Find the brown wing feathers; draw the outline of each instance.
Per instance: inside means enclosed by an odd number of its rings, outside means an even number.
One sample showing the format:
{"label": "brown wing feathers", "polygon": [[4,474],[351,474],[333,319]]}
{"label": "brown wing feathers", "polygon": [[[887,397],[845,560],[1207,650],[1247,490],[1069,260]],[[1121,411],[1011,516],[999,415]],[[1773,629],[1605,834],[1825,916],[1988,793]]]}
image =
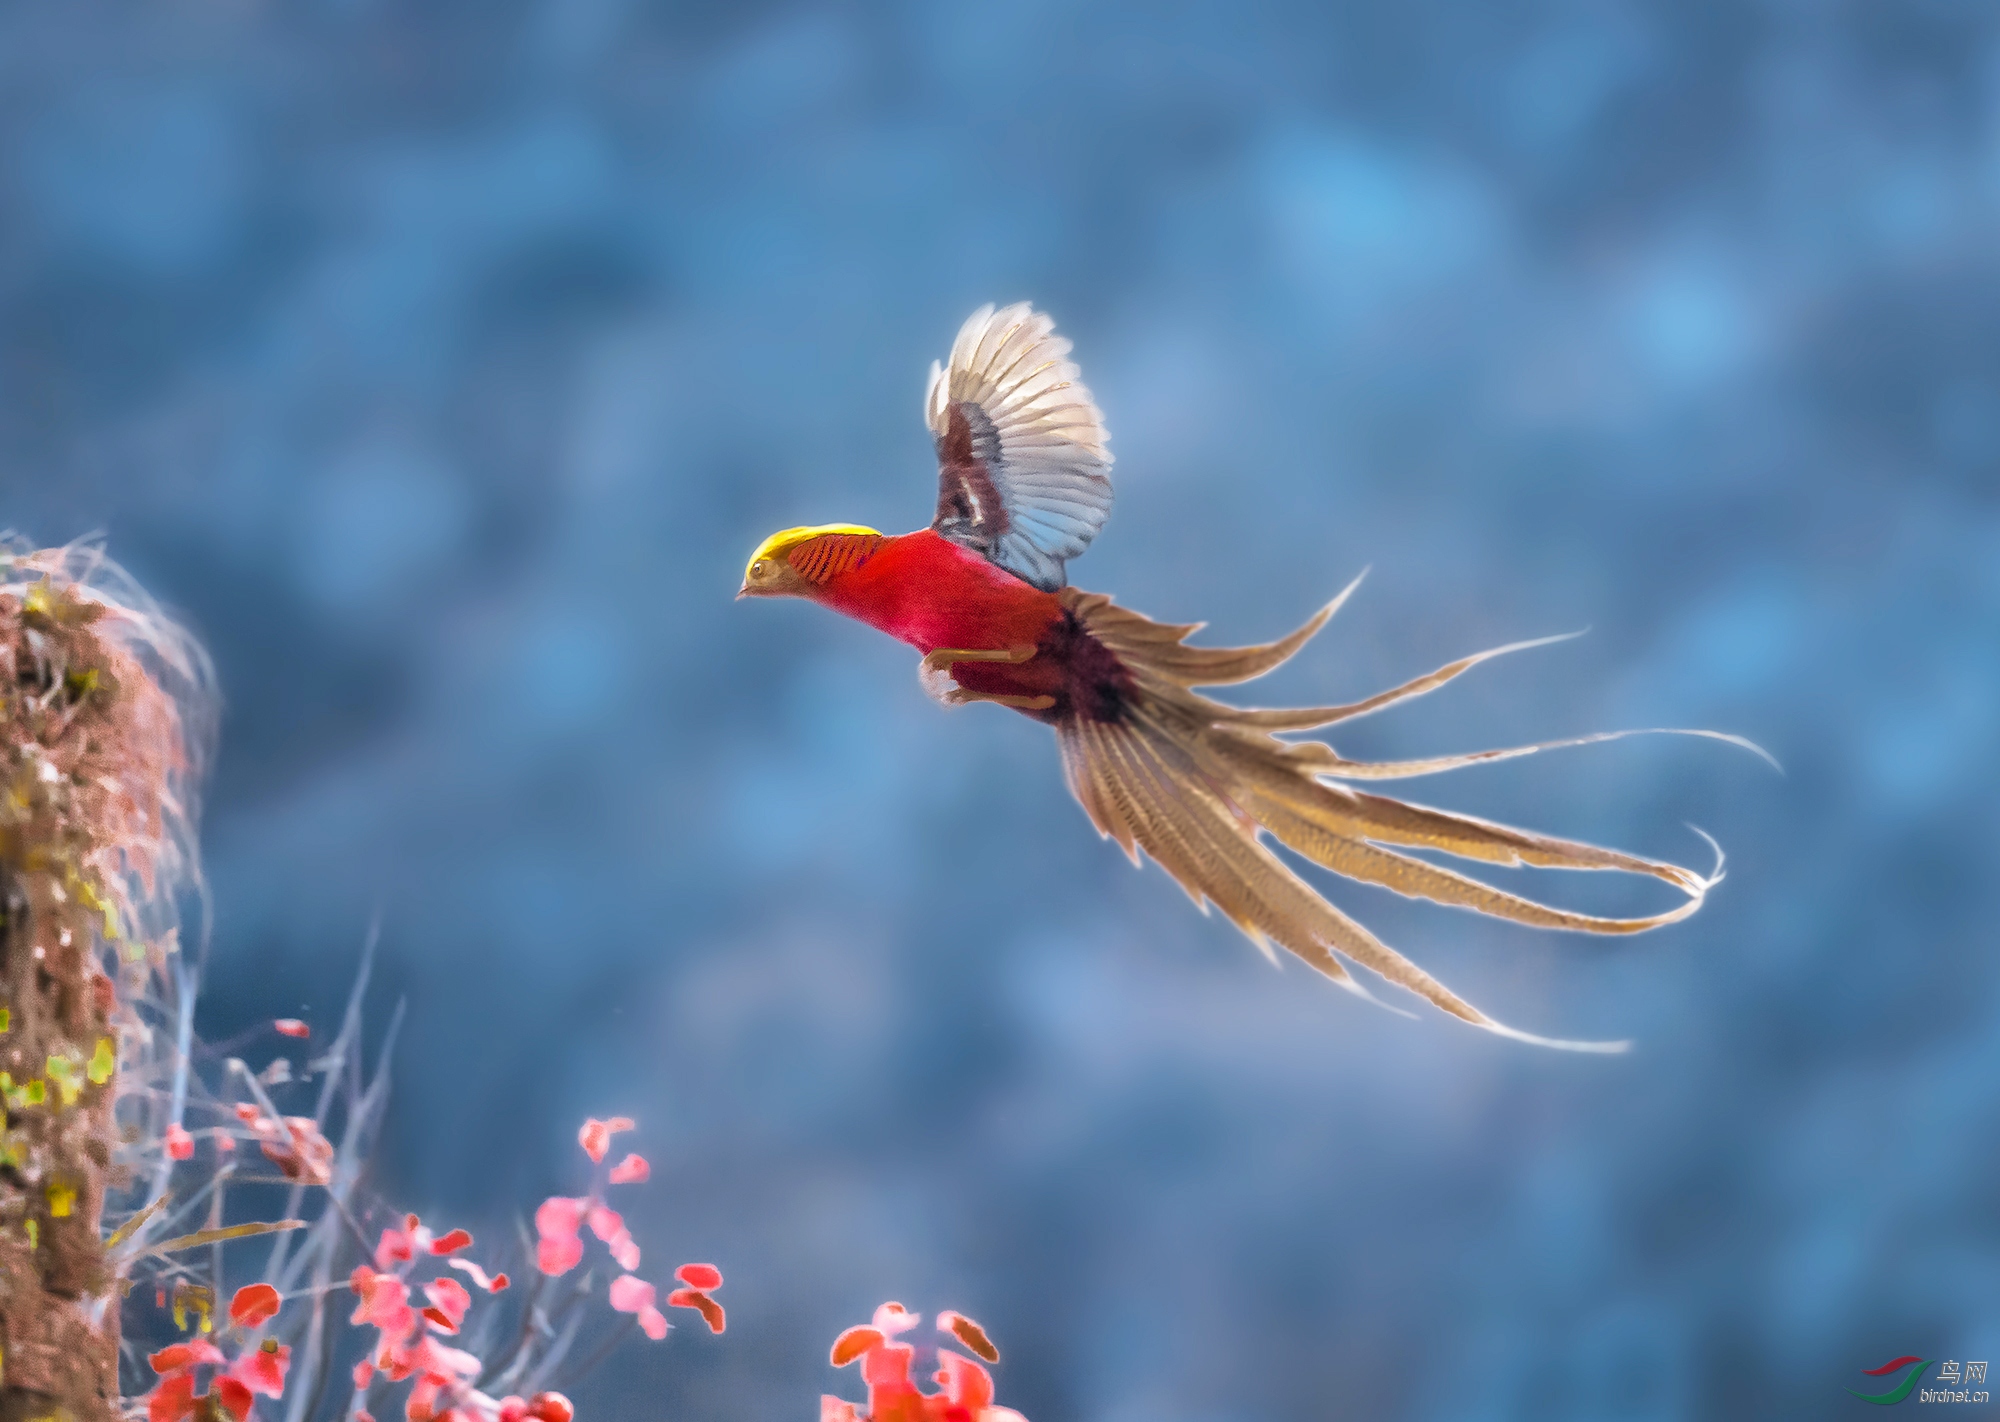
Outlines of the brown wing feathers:
{"label": "brown wing feathers", "polygon": [[[1340,780],[1426,773],[1548,747],[1536,746],[1431,761],[1378,764],[1346,761],[1322,744],[1279,742],[1269,731],[1325,725],[1431,691],[1486,658],[1542,643],[1523,643],[1460,660],[1398,688],[1349,706],[1292,711],[1241,710],[1204,698],[1191,688],[1259,677],[1295,654],[1352,592],[1352,585],[1302,628],[1274,643],[1235,649],[1192,648],[1182,642],[1197,627],[1156,623],[1096,595],[1065,588],[1060,595],[1082,629],[1119,657],[1137,688],[1127,714],[1112,722],[1076,718],[1057,725],[1068,782],[1094,824],[1135,858],[1142,848],[1197,900],[1215,905],[1268,953],[1274,941],[1344,986],[1361,990],[1335,954],[1340,954],[1468,1022],[1520,1040],[1584,1050],[1619,1050],[1623,1044],[1556,1041],[1518,1032],[1482,1014],[1321,897],[1260,841],[1261,830],[1326,869],[1402,893],[1537,927],[1610,934],[1640,932],[1690,916],[1716,880],[1673,865],[1361,792]],[[1637,918],[1602,918],[1543,905],[1385,846],[1431,849],[1490,863],[1635,873],[1660,878],[1688,895],[1672,910]]]}

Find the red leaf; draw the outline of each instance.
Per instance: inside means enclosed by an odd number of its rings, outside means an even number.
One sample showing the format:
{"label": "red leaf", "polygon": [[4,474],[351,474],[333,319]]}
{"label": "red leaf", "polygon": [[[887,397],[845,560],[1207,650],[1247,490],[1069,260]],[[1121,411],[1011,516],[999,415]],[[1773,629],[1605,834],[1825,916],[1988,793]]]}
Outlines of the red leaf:
{"label": "red leaf", "polygon": [[217,1402],[239,1422],[250,1414],[254,1402],[254,1396],[249,1388],[233,1377],[225,1376],[215,1380],[212,1391]]}
{"label": "red leaf", "polygon": [[714,1265],[690,1262],[682,1265],[675,1272],[675,1277],[691,1288],[708,1291],[721,1287],[724,1277]]}
{"label": "red leaf", "polygon": [[968,1349],[989,1363],[997,1364],[1000,1360],[999,1351],[979,1324],[963,1315],[946,1309],[938,1315],[937,1326],[942,1331],[949,1331]]}
{"label": "red leaf", "polygon": [[938,1353],[940,1368],[939,1380],[944,1386],[947,1398],[953,1405],[965,1408],[975,1416],[993,1404],[994,1388],[991,1376],[981,1365],[968,1358],[941,1348]]}
{"label": "red leaf", "polygon": [[572,1422],[575,1410],[569,1399],[559,1392],[547,1391],[535,1394],[528,1403],[528,1415],[542,1422]]}
{"label": "red leaf", "polygon": [[250,1392],[276,1397],[282,1396],[291,1350],[273,1339],[267,1339],[257,1348],[243,1352],[229,1370],[229,1376],[241,1382]]}
{"label": "red leaf", "polygon": [[281,1299],[276,1289],[267,1283],[258,1283],[241,1288],[235,1294],[229,1306],[229,1316],[232,1323],[242,1328],[256,1328],[277,1314],[281,1306]]}
{"label": "red leaf", "polygon": [[830,1360],[832,1366],[844,1367],[874,1348],[881,1346],[888,1340],[880,1330],[867,1326],[856,1326],[845,1330],[836,1340],[831,1351]]}
{"label": "red leaf", "polygon": [[155,1372],[163,1374],[200,1365],[214,1365],[224,1361],[223,1355],[215,1345],[204,1339],[197,1338],[183,1343],[171,1345],[151,1355],[149,1361]]}
{"label": "red leaf", "polygon": [[164,1380],[147,1398],[147,1414],[149,1422],[178,1422],[191,1415],[194,1409],[193,1379],[191,1374],[182,1372]]}
{"label": "red leaf", "polygon": [[449,1261],[449,1267],[467,1274],[473,1281],[476,1286],[490,1293],[502,1291],[508,1286],[508,1277],[503,1273],[489,1277],[481,1266],[468,1260],[454,1259]]}
{"label": "red leaf", "polygon": [[678,1289],[669,1294],[667,1301],[669,1306],[690,1308],[699,1311],[714,1334],[720,1334],[725,1331],[726,1315],[721,1305],[704,1293],[690,1289]]}
{"label": "red leaf", "polygon": [[273,1025],[275,1030],[282,1035],[293,1038],[305,1039],[310,1037],[310,1027],[300,1019],[282,1018],[274,1021]]}
{"label": "red leaf", "polygon": [[457,1228],[433,1240],[430,1246],[430,1252],[434,1255],[443,1256],[471,1246],[474,1241],[471,1233],[463,1228]]}
{"label": "red leaf", "polygon": [[629,1153],[626,1157],[611,1169],[608,1176],[609,1183],[616,1184],[645,1182],[649,1177],[650,1173],[649,1163],[644,1157],[634,1153]]}

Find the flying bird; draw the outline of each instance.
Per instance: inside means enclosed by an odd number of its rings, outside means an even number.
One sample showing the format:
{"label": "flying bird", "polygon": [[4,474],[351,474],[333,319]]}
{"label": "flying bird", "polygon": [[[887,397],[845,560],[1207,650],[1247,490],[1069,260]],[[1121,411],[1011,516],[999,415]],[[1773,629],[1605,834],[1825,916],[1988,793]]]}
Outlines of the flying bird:
{"label": "flying bird", "polygon": [[[932,366],[925,408],[939,463],[938,503],[930,527],[895,536],[852,523],[790,528],[767,537],[750,556],[739,597],[801,597],[868,624],[918,649],[923,687],[947,706],[990,701],[1045,723],[1054,731],[1069,787],[1097,829],[1139,863],[1142,849],[1206,911],[1213,903],[1276,963],[1275,942],[1344,988],[1370,996],[1346,966],[1355,963],[1474,1026],[1538,1045],[1611,1052],[1625,1043],[1555,1040],[1512,1029],[1475,1008],[1324,898],[1272,852],[1267,836],[1338,875],[1535,927],[1605,934],[1637,933],[1689,917],[1721,876],[1721,851],[1710,873],[1388,798],[1359,787],[1615,737],[1629,731],[1414,761],[1354,762],[1319,741],[1278,738],[1360,717],[1431,692],[1484,660],[1560,639],[1521,642],[1463,658],[1400,686],[1345,706],[1249,710],[1213,701],[1195,689],[1257,679],[1295,655],[1353,593],[1359,577],[1301,628],[1272,643],[1235,649],[1187,646],[1200,624],[1163,624],[1067,584],[1065,566],[1095,538],[1112,508],[1111,456],[1102,417],[1050,318],[1025,304],[977,310],[961,327],[946,363]],[[1597,917],[1540,904],[1408,853],[1412,848],[1507,866],[1616,871],[1658,878],[1685,895],[1677,908],[1638,918]],[[1764,753],[1735,736],[1708,734]]]}

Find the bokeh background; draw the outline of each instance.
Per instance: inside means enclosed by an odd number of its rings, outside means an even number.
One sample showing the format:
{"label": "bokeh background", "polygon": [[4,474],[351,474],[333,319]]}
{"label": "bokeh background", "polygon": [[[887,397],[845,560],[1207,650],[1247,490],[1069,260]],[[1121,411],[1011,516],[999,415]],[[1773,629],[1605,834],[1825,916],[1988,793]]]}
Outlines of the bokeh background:
{"label": "bokeh background", "polygon": [[[576,1392],[587,1417],[812,1417],[832,1334],[886,1297],[979,1317],[1007,1350],[1001,1395],[1038,1422],[1834,1416],[1865,1409],[1839,1390],[1888,1357],[2000,1354],[2000,985],[1993,970],[2000,692],[2000,21],[1972,0],[1144,5],[171,0],[147,7],[79,0],[0,9],[0,518],[47,544],[93,531],[209,640],[230,703],[206,833],[217,911],[205,1029],[218,1037],[280,1012],[333,1022],[373,915],[384,925],[375,1010],[412,1006],[380,1184],[430,1217],[494,1228],[550,1190],[574,1189],[578,1119],[629,1112],[657,1172],[629,1211],[651,1261],[713,1257],[728,1272],[729,1335],[630,1343]],[[1661,739],[1565,752],[1412,786],[1416,798],[1706,866],[1691,820],[1729,848],[1730,877],[1692,922],[1620,944],[1544,936],[1335,882],[1330,895],[1488,1009],[1535,1031],[1637,1038],[1628,1058],[1574,1058],[1376,1010],[1259,957],[1152,868],[1135,873],[1068,802],[1047,732],[991,707],[945,715],[919,693],[910,652],[807,606],[731,602],[746,551],[773,527],[838,519],[913,528],[933,502],[922,376],[974,305],[1027,297],[1061,321],[1113,428],[1121,503],[1075,578],[1224,641],[1278,634],[1371,564],[1358,598],[1259,698],[1352,698],[1491,644],[1590,625],[1588,638],[1511,659],[1338,739],[1349,755],[1421,755],[1629,725],[1717,726],[1770,746],[1789,775],[1714,743]],[[1642,884],[1540,884],[1582,906],[1663,906]]]}

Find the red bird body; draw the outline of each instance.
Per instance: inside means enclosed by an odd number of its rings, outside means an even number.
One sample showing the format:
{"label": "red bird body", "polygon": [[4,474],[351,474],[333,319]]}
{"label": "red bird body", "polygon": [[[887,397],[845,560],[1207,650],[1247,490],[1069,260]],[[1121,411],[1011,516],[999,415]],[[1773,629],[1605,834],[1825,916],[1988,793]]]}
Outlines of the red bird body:
{"label": "red bird body", "polygon": [[[1065,564],[1093,539],[1111,508],[1110,456],[1101,417],[1048,318],[1024,306],[978,312],[961,330],[947,366],[934,367],[925,409],[939,460],[939,497],[932,527],[895,537],[850,524],[787,529],[763,541],[746,566],[742,596],[804,597],[878,629],[924,653],[922,683],[944,703],[997,702],[1051,726],[1070,787],[1096,827],[1135,858],[1148,853],[1202,904],[1215,904],[1268,953],[1275,942],[1344,987],[1361,990],[1341,960],[1353,961],[1479,1028],[1540,1043],[1603,1050],[1617,1045],[1550,1041],[1506,1027],[1464,1001],[1322,897],[1269,849],[1268,838],[1339,874],[1414,896],[1537,927],[1624,935],[1691,915],[1720,876],[1617,851],[1519,830],[1366,792],[1355,783],[1426,775],[1546,749],[1531,745],[1404,762],[1353,762],[1321,742],[1278,738],[1376,712],[1432,691],[1489,657],[1538,643],[1522,643],[1462,659],[1388,691],[1343,706],[1257,710],[1215,702],[1194,689],[1253,680],[1290,658],[1331,616],[1346,592],[1299,631],[1268,645],[1233,649],[1186,646],[1197,626],[1161,624],[1066,584]],[[1485,864],[1631,872],[1666,882],[1687,896],[1679,907],[1641,917],[1609,919],[1537,903],[1409,851],[1439,851]]]}
{"label": "red bird body", "polygon": [[898,536],[884,537],[871,556],[853,567],[832,575],[822,586],[818,598],[826,606],[865,623],[928,654],[941,648],[993,648],[1019,644],[1036,645],[1063,613],[1057,597],[1027,583],[965,547],[926,529]]}
{"label": "red bird body", "polygon": [[1036,653],[1019,664],[962,661],[952,667],[951,678],[959,688],[976,695],[1050,701],[1049,706],[1018,706],[1024,713],[1053,724],[1079,713],[1091,719],[1111,719],[1131,683],[1115,656],[1082,629],[1057,595],[1035,587],[962,546],[927,529],[884,538],[856,565],[831,574],[817,590],[815,600],[929,654],[945,649],[1033,648]]}

